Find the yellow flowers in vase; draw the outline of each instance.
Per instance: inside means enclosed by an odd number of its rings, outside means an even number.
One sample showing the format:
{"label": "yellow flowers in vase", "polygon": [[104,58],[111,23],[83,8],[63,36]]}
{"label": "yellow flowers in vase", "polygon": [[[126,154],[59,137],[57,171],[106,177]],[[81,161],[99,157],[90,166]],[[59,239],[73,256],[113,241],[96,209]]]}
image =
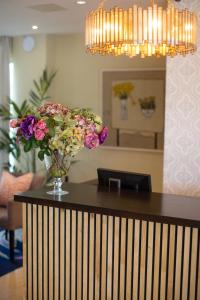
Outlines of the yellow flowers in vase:
{"label": "yellow flowers in vase", "polygon": [[120,99],[127,99],[130,95],[131,93],[134,89],[134,85],[130,82],[125,82],[123,83],[115,84],[113,87],[114,96],[119,98]]}

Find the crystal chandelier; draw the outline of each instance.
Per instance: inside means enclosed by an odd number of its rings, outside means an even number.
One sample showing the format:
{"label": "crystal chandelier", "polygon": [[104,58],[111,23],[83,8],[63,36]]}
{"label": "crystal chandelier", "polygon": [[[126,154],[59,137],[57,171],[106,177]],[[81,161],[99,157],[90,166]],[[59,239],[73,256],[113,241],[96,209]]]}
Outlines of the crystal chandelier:
{"label": "crystal chandelier", "polygon": [[100,54],[105,55],[110,54],[115,56],[124,55],[131,57],[139,55],[143,58],[149,56],[174,56],[179,54],[184,55],[195,52],[197,48],[197,18],[196,14],[186,9],[179,11],[171,1],[167,1],[168,5],[166,9],[158,5],[152,0],[150,5],[145,8],[135,5],[127,9],[115,7],[108,11],[103,8],[105,0],[100,2],[99,6],[95,11],[91,11],[86,18],[86,45],[87,51],[93,54]]}

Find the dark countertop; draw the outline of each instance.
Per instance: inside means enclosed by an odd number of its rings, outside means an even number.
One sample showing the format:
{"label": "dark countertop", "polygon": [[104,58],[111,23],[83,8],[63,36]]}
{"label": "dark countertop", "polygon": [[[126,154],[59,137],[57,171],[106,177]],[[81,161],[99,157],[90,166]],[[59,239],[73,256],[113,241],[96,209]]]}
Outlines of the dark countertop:
{"label": "dark countertop", "polygon": [[117,191],[109,192],[107,188],[92,184],[83,184],[67,183],[63,185],[63,189],[69,191],[68,195],[61,196],[60,199],[57,197],[49,195],[45,192],[53,188],[48,187],[33,191],[29,191],[23,194],[15,195],[15,201],[54,207],[78,210],[86,212],[97,213],[108,215],[124,217],[171,224],[181,225],[200,228],[200,198],[196,198],[185,196],[181,196],[157,193],[151,193],[135,192],[128,190],[121,191],[120,195]]}

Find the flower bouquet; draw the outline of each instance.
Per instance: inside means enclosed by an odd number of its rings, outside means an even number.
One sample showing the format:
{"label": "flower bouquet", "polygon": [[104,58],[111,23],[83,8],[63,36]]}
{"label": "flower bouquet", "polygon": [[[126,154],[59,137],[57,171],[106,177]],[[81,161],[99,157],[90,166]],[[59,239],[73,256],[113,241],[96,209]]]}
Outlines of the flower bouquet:
{"label": "flower bouquet", "polygon": [[114,96],[117,97],[120,101],[120,116],[121,120],[128,120],[128,99],[131,94],[131,93],[134,89],[134,85],[130,82],[123,82],[115,84],[113,87],[112,86]]}
{"label": "flower bouquet", "polygon": [[148,97],[140,98],[138,99],[140,106],[141,110],[145,117],[151,117],[155,111],[156,109],[156,97],[154,96],[150,96]]}
{"label": "flower bouquet", "polygon": [[114,96],[119,98],[120,99],[127,99],[130,95],[131,93],[134,89],[134,85],[130,82],[122,82],[124,83],[119,83],[114,85],[113,88]]}
{"label": "flower bouquet", "polygon": [[58,195],[66,194],[67,192],[62,190],[63,178],[67,176],[69,170],[71,158],[75,156],[81,149],[85,147],[89,149],[93,149],[104,143],[104,142],[108,135],[108,131],[107,127],[103,127],[101,118],[95,114],[89,109],[78,109],[80,108],[70,109],[60,104],[47,103],[36,110],[31,111],[20,119],[10,120],[10,128],[15,128],[18,142],[24,146],[24,151],[27,152],[33,149],[39,149],[38,156],[41,161],[45,160],[47,168],[52,178],[54,178],[54,190],[47,193]]}

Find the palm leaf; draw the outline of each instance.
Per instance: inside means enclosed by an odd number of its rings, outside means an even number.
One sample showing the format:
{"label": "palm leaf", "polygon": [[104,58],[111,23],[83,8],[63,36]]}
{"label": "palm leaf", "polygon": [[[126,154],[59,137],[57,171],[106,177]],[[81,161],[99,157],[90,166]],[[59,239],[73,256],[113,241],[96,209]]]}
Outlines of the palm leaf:
{"label": "palm leaf", "polygon": [[11,114],[9,108],[8,107],[4,105],[0,105],[0,118],[1,116],[3,120],[7,120],[10,119]]}
{"label": "palm leaf", "polygon": [[48,80],[48,78],[47,69],[44,69],[43,74],[43,76],[42,76],[45,82],[49,81]]}
{"label": "palm leaf", "polygon": [[40,86],[37,82],[36,80],[33,80],[34,85],[38,93],[39,91],[40,93]]}
{"label": "palm leaf", "polygon": [[39,81],[34,80],[33,82],[34,84],[35,90],[31,90],[29,94],[30,98],[29,100],[31,103],[33,105],[37,107],[41,105],[43,101],[44,101],[50,98],[47,95],[47,93],[50,86],[56,74],[56,72],[52,72],[49,74],[48,75],[48,71],[45,69],[42,74],[42,75],[39,79]]}
{"label": "palm leaf", "polygon": [[53,72],[52,74],[51,72],[48,82],[49,80],[49,85],[51,85],[52,81],[56,75],[57,73],[58,72]]}
{"label": "palm leaf", "polygon": [[24,100],[20,108],[21,114],[21,115],[25,115],[29,109],[29,105],[27,101],[28,100]]}
{"label": "palm leaf", "polygon": [[10,103],[13,108],[15,112],[16,116],[21,116],[21,114],[20,107],[13,101],[10,102]]}
{"label": "palm leaf", "polygon": [[8,132],[9,131],[4,130],[6,129],[0,128],[0,132],[4,135],[3,136],[7,141],[12,142],[12,140]]}

